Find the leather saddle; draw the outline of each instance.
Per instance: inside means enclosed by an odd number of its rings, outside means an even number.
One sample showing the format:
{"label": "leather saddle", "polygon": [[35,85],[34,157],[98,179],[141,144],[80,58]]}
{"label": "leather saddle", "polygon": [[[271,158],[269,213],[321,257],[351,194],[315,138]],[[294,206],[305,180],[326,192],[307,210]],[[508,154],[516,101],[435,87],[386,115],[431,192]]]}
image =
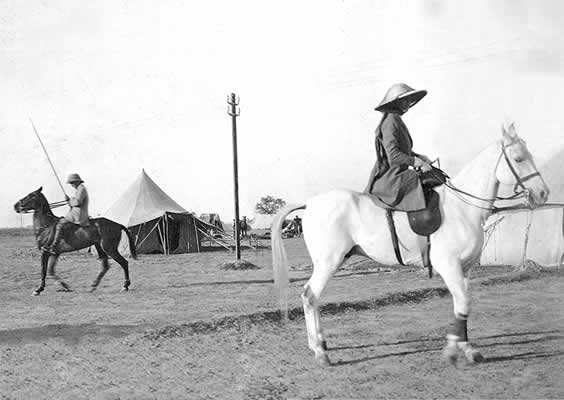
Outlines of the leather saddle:
{"label": "leather saddle", "polygon": [[438,193],[431,189],[425,190],[426,208],[421,210],[407,212],[408,219],[411,229],[417,234],[423,236],[428,236],[435,232],[440,227],[442,222],[442,218],[439,207],[439,202],[440,198]]}
{"label": "leather saddle", "polygon": [[[81,225],[73,223],[69,221],[65,221],[62,227],[61,236],[63,239],[73,234],[81,228],[85,229],[89,229],[95,226],[93,219],[89,218],[88,225]],[[53,224],[46,229],[41,232],[38,241],[38,246],[40,246],[40,243],[44,243],[51,244],[54,239],[56,227],[56,224]]]}

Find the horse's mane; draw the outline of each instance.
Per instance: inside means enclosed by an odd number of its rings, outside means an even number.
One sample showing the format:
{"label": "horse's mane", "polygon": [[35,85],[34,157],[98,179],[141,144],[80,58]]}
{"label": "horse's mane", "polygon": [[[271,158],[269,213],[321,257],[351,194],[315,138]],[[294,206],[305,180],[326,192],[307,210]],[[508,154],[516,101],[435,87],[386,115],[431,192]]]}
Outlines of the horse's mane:
{"label": "horse's mane", "polygon": [[42,192],[37,192],[37,201],[39,202],[38,207],[35,212],[39,212],[54,219],[58,219],[58,217],[54,215],[52,211],[48,201],[45,196]]}

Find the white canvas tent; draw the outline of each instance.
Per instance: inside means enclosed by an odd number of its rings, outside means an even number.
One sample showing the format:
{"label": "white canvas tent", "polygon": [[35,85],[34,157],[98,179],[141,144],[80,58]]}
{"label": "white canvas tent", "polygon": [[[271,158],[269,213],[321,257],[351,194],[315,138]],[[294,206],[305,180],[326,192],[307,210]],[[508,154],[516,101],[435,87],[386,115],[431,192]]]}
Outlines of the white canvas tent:
{"label": "white canvas tent", "polygon": [[564,205],[564,151],[554,157],[539,169],[551,191],[548,201],[556,206],[550,206],[532,211],[525,210],[517,212],[494,214],[486,223],[486,241],[481,258],[481,265],[519,265],[526,260],[532,260],[542,265],[556,265],[561,263],[564,250],[564,209],[560,204]]}
{"label": "white canvas tent", "polygon": [[563,230],[564,210],[561,206],[554,208],[543,208],[532,211],[521,211],[513,213],[502,213],[491,217],[488,221],[490,230],[486,230],[486,242],[481,259],[481,265],[519,265],[526,260],[532,260],[543,265],[556,265],[560,263],[564,249]]}
{"label": "white canvas tent", "polygon": [[[201,222],[177,203],[169,196],[142,170],[139,176],[113,205],[102,215],[127,227],[133,236],[136,247],[138,253],[158,253],[171,254],[191,252],[199,252],[201,239],[198,228]],[[127,243],[123,239],[120,243]]]}
{"label": "white canvas tent", "polygon": [[270,230],[274,219],[275,215],[265,214],[256,214],[252,217],[247,219],[248,224],[250,225],[252,230]]}
{"label": "white canvas tent", "polygon": [[199,215],[199,220],[203,221],[209,225],[211,229],[215,231],[216,232],[224,232],[224,228],[223,223],[218,213],[205,213]]}

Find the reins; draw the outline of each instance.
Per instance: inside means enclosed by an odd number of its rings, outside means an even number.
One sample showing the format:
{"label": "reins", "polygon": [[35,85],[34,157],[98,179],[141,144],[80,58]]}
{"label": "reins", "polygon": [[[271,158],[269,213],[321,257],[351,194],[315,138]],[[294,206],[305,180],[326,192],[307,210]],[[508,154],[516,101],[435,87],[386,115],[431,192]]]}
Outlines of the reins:
{"label": "reins", "polygon": [[[64,206],[68,204],[67,201],[63,200],[64,201],[52,202],[54,203],[49,203],[49,208],[51,209],[60,207]],[[20,211],[20,213],[24,213],[26,214],[31,213],[35,210],[31,209],[30,210]]]}
{"label": "reins", "polygon": [[49,206],[51,209],[56,208],[67,205],[68,204],[66,200],[62,200],[64,201],[53,202],[55,203],[49,203]]}

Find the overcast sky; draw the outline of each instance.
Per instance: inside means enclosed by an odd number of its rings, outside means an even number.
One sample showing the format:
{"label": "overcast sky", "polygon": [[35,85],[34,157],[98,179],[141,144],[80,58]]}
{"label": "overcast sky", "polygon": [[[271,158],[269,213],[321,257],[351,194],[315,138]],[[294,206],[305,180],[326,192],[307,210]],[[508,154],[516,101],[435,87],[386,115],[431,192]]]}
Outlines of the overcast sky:
{"label": "overcast sky", "polygon": [[233,91],[240,96],[239,157],[241,215],[251,215],[258,198],[268,194],[298,203],[317,193],[338,187],[362,190],[374,162],[374,130],[381,115],[373,110],[392,83],[403,82],[430,94],[405,116],[418,152],[441,158],[441,164],[452,176],[486,145],[499,137],[501,123],[512,118],[540,164],[563,148],[564,36],[564,2],[554,0],[438,1],[197,1],[24,1],[0,1],[0,226],[19,226],[20,218],[13,210],[14,202],[41,185],[49,201],[62,200],[61,191],[29,123],[32,117],[62,180],[71,172],[80,173],[91,194],[91,215],[105,212],[144,168],[151,178],[186,209],[200,213],[217,212],[229,222],[234,214],[230,118],[227,114],[226,96]]}

